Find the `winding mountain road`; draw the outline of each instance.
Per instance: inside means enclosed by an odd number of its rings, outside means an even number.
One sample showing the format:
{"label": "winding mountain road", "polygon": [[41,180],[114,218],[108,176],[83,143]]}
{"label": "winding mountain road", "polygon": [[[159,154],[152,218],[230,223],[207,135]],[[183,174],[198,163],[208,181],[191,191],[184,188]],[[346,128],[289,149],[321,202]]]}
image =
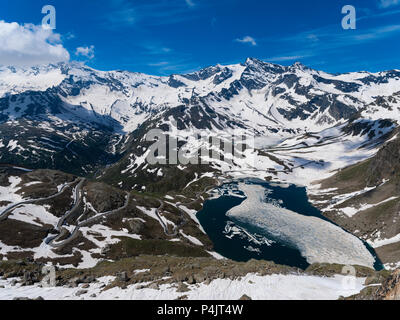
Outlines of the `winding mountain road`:
{"label": "winding mountain road", "polygon": [[55,198],[59,196],[68,188],[77,182],[80,179],[76,179],[76,180],[70,183],[68,183],[61,188],[60,191],[55,194],[51,196],[37,199],[28,200],[24,201],[14,204],[3,210],[4,211],[0,213],[0,221],[4,220],[11,214],[13,210],[20,206],[27,204],[33,204],[38,202],[50,200]]}
{"label": "winding mountain road", "polygon": [[[66,212],[59,220],[55,228],[55,229],[59,234],[46,239],[46,244],[54,248],[60,248],[71,242],[79,236],[80,229],[93,223],[97,220],[110,215],[120,212],[128,207],[131,199],[131,194],[126,191],[126,197],[125,204],[120,208],[97,214],[77,224],[70,236],[64,240],[58,241],[62,238],[69,234],[69,230],[63,227],[65,223],[79,208],[82,202],[82,188],[86,180],[85,178],[78,178],[72,182],[66,184],[55,194],[51,196],[38,199],[24,201],[14,204],[3,210],[0,214],[0,221],[5,220],[14,209],[26,204],[30,204],[53,199],[61,195],[66,189],[79,182],[75,187],[73,192],[74,198],[74,202],[72,208]],[[156,214],[165,234],[169,237],[176,237],[178,234],[180,229],[189,221],[186,217],[187,213],[179,206],[189,206],[197,202],[202,196],[202,195],[210,190],[215,188],[215,186],[206,186],[203,190],[195,194],[195,200],[188,203],[179,202],[175,204],[176,208],[180,211],[182,221],[179,225],[175,226],[172,232],[169,231],[167,226],[161,216],[161,212],[165,206],[165,202],[163,200],[157,199],[160,205],[156,210]],[[218,187],[222,184],[218,179]]]}
{"label": "winding mountain road", "polygon": [[101,213],[99,213],[92,217],[84,221],[79,223],[69,237],[59,242],[57,241],[70,232],[64,228],[60,230],[60,234],[54,237],[47,240],[48,245],[54,248],[60,248],[71,242],[78,237],[80,229],[90,224],[103,217],[115,214],[127,208],[130,202],[131,194],[127,192],[126,194],[126,198],[124,206],[120,207],[120,208]]}
{"label": "winding mountain road", "polygon": [[82,195],[81,191],[83,184],[87,180],[83,178],[74,189],[74,203],[73,207],[62,216],[59,221],[56,227],[56,230],[59,231],[60,229],[64,224],[66,220],[77,211],[82,201]]}
{"label": "winding mountain road", "polygon": [[83,227],[90,224],[103,217],[111,215],[119,212],[127,208],[129,204],[131,198],[131,194],[127,192],[126,194],[126,198],[125,202],[123,206],[117,209],[112,210],[105,212],[96,214],[96,215],[78,224],[79,227]]}
{"label": "winding mountain road", "polygon": [[65,213],[59,220],[55,229],[59,234],[53,237],[46,239],[46,244],[54,248],[59,248],[65,245],[73,240],[78,236],[80,228],[90,224],[103,217],[114,214],[128,207],[131,195],[127,192],[126,200],[124,206],[120,208],[102,213],[96,214],[95,216],[88,219],[78,224],[75,228],[70,237],[60,242],[56,242],[70,232],[63,227],[68,218],[72,216],[79,208],[82,202],[82,188],[86,180],[85,178],[79,178],[74,181],[63,186],[59,192],[53,195],[48,197],[20,202],[12,205],[4,210],[0,215],[0,221],[5,220],[12,211],[18,207],[26,204],[30,204],[53,199],[61,195],[66,189],[79,181],[79,182],[75,187],[73,192],[74,196],[74,202],[72,208]]}

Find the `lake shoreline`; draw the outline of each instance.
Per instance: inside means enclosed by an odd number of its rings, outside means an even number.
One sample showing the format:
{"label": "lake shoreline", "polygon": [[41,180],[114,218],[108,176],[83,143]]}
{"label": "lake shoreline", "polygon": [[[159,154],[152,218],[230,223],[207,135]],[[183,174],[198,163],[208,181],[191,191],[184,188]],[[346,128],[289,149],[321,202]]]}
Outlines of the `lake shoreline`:
{"label": "lake shoreline", "polygon": [[[267,260],[305,270],[310,264],[319,262],[349,264],[343,262],[350,261],[379,270],[384,269],[372,248],[368,244],[347,232],[323,216],[321,212],[310,204],[305,188],[289,184],[270,183],[258,179],[250,178],[231,181],[222,185],[215,190],[216,195],[210,200],[205,201],[203,209],[197,215],[203,227],[214,244],[216,252],[227,258],[237,261],[247,261],[251,259]],[[334,252],[333,258],[329,252],[322,261],[315,258],[316,253],[312,253],[315,246],[312,241],[306,242],[302,239],[308,235],[300,236],[298,242],[303,242],[300,251],[297,241],[293,241],[292,230],[288,233],[290,240],[281,237],[267,228],[261,228],[254,223],[254,219],[246,219],[247,213],[242,215],[242,219],[228,215],[227,213],[241,206],[247,200],[237,186],[241,183],[246,183],[260,186],[269,194],[264,198],[268,205],[269,200],[269,210],[276,208],[284,212],[288,210],[293,211],[294,216],[302,228],[309,227],[301,221],[305,219],[318,226],[323,221],[323,227],[338,232],[347,239],[345,243],[351,242],[348,246],[344,245],[346,252],[351,259],[344,258],[343,254]],[[320,232],[316,232],[322,242],[326,242],[326,247],[332,246]],[[338,242],[333,247],[340,251],[342,244]],[[304,250],[308,252],[308,262],[305,256]],[[296,224],[291,229],[299,229]],[[352,245],[358,250],[352,250]]]}

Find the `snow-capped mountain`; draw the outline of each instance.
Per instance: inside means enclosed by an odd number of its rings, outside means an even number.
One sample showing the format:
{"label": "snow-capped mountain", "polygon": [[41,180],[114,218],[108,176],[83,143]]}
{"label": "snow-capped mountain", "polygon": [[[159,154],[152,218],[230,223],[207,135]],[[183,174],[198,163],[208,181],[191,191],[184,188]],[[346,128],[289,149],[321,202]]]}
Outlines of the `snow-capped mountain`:
{"label": "snow-capped mountain", "polygon": [[250,58],[243,64],[209,67],[194,73],[161,77],[122,71],[98,71],[78,63],[50,65],[27,69],[8,67],[0,68],[0,130],[3,134],[0,143],[0,162],[10,162],[35,167],[50,167],[83,174],[91,172],[99,165],[105,165],[116,160],[124,151],[129,135],[146,123],[161,126],[173,118],[181,129],[211,129],[221,131],[240,128],[251,131],[254,135],[287,137],[312,131],[317,132],[345,122],[360,112],[363,118],[378,120],[384,115],[397,120],[399,112],[400,71],[396,70],[378,73],[363,72],[334,75],[310,69],[299,63],[286,67]]}
{"label": "snow-capped mountain", "polygon": [[[121,124],[125,132],[132,132],[145,119],[149,118],[151,114],[184,104],[190,104],[192,98],[200,98],[218,113],[225,114],[229,110],[229,116],[235,118],[254,119],[264,115],[264,119],[257,119],[260,125],[277,126],[276,122],[295,128],[313,127],[319,129],[343,119],[348,119],[350,115],[381,98],[389,97],[399,91],[400,71],[396,70],[374,74],[366,72],[333,75],[310,69],[298,63],[288,67],[271,64],[254,59],[248,59],[244,64],[209,67],[194,73],[167,77],[158,77],[137,73],[118,71],[104,72],[95,70],[77,63],[43,66],[26,70],[9,67],[0,69],[0,96],[3,100],[2,115],[12,119],[17,119],[32,114],[25,97],[33,92],[41,92],[41,98],[56,97],[73,113],[80,109],[90,113],[94,116],[114,119]],[[32,97],[33,101],[45,106],[51,106],[52,101],[37,101]],[[9,103],[8,109],[5,105],[8,97]]]}
{"label": "snow-capped mountain", "polygon": [[[137,237],[169,239],[180,232],[193,245],[205,244],[206,250],[211,250],[211,245],[195,214],[205,201],[204,194],[223,180],[240,177],[257,177],[271,182],[292,183],[308,186],[308,193],[320,195],[316,180],[328,179],[345,168],[374,157],[386,142],[394,139],[400,116],[400,71],[396,70],[377,73],[361,72],[335,75],[311,69],[299,63],[286,67],[248,58],[243,64],[225,66],[217,65],[193,73],[160,77],[123,71],[98,71],[78,63],[51,65],[28,69],[5,67],[0,69],[0,163],[11,165],[11,176],[13,180],[14,166],[36,169],[54,169],[89,178],[82,200],[75,203],[91,223],[91,216],[107,216],[119,209],[124,210],[124,195],[130,192],[137,198],[123,218],[141,219],[150,224],[151,230],[134,224],[131,228]],[[225,162],[229,150],[212,150],[222,155],[220,160],[213,158],[208,165],[182,164],[178,165],[150,164],[145,161],[152,143],[144,138],[150,129],[159,129],[177,140],[177,149],[181,151],[187,142],[187,159],[209,147],[208,142],[193,139],[194,134],[222,138],[237,134],[255,136],[254,150],[240,150],[240,157]],[[170,201],[172,192],[174,201],[160,206],[164,200],[149,201],[147,193],[164,195]],[[76,224],[76,230],[69,230],[72,239],[86,227],[72,217],[69,223]],[[110,224],[116,234],[127,227],[128,220],[123,219],[121,224]],[[361,195],[365,187],[364,182],[349,191],[351,195]],[[106,195],[119,201],[109,208],[102,206]],[[391,260],[382,254],[385,263],[398,263],[398,256]],[[157,210],[169,212],[168,219],[157,214]],[[101,206],[93,211],[90,203],[99,201]],[[98,184],[91,185],[93,181],[103,184],[104,193],[100,193]],[[330,200],[316,198],[316,203],[331,203]],[[366,232],[363,240],[372,241],[371,233]],[[134,207],[142,211],[132,217],[131,213]],[[387,233],[388,237],[397,237],[397,230]],[[79,183],[72,178],[62,183]],[[15,198],[21,192],[15,184]],[[85,253],[82,260],[94,258]],[[210,155],[202,155],[203,159],[210,160]],[[180,199],[188,200],[183,207]],[[34,178],[42,175],[33,171]],[[58,190],[59,183],[52,188]],[[93,198],[89,203],[86,196]]]}

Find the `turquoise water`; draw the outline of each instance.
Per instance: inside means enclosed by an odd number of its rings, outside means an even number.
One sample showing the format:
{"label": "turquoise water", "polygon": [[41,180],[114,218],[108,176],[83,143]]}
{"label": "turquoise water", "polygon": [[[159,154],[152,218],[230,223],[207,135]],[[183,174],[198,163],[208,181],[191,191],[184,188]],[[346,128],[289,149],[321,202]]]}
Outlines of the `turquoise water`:
{"label": "turquoise water", "polygon": [[[257,234],[257,230],[250,225],[243,225],[239,226],[225,214],[232,208],[241,204],[244,199],[226,193],[219,198],[207,201],[206,202],[202,211],[198,212],[197,216],[202,226],[214,244],[214,250],[225,257],[237,261],[246,261],[253,259],[273,261],[278,264],[283,264],[303,269],[307,268],[309,264],[296,248],[292,247],[278,239],[268,238],[263,235]],[[318,209],[312,206],[308,200],[307,194],[305,188],[292,185],[284,187],[257,180],[246,180],[247,183],[251,183],[263,186],[269,191],[265,201],[273,202],[282,207],[303,215],[317,217],[331,223],[331,221],[324,217]],[[379,270],[383,268],[381,262],[376,258],[375,268]],[[237,183],[226,186],[222,186],[219,190],[224,190],[228,187],[234,187]],[[372,248],[365,243],[369,251],[376,257],[376,255]]]}

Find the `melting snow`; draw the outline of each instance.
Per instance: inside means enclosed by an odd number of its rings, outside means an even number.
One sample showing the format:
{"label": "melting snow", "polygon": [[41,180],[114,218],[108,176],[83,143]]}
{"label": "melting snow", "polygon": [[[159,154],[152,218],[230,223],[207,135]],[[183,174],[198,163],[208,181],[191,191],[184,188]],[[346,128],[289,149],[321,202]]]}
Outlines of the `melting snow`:
{"label": "melting snow", "polygon": [[297,248],[310,264],[315,263],[335,263],[347,265],[361,265],[373,268],[375,260],[374,258],[359,239],[333,224],[316,217],[303,216],[287,209],[277,207],[272,204],[264,202],[264,187],[253,185],[240,184],[240,188],[248,198],[242,204],[230,210],[227,215],[239,222],[256,226],[259,230],[284,241]]}

